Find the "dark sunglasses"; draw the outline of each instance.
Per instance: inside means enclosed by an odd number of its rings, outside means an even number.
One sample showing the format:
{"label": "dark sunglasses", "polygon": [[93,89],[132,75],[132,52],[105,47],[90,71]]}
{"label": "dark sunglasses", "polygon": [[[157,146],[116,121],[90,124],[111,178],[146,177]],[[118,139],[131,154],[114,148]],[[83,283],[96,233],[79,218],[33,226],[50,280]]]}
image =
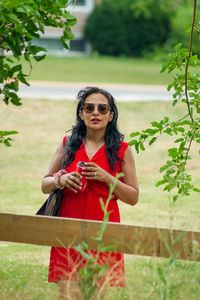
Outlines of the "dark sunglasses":
{"label": "dark sunglasses", "polygon": [[[91,103],[84,103],[82,107],[83,112],[87,114],[90,114],[94,112],[95,108],[95,104]],[[100,104],[96,105],[98,106],[98,112],[101,114],[107,114],[110,110],[110,106],[107,104]]]}

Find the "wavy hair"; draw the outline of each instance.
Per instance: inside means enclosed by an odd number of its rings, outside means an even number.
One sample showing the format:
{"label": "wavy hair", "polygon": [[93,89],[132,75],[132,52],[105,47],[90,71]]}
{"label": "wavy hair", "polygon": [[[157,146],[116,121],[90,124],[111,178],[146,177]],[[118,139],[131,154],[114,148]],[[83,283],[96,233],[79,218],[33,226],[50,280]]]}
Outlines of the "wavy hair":
{"label": "wavy hair", "polygon": [[107,125],[105,134],[104,139],[106,147],[106,152],[108,156],[108,161],[113,171],[115,166],[115,165],[118,160],[122,160],[118,156],[118,154],[121,143],[124,139],[124,135],[119,132],[117,125],[118,115],[118,111],[113,97],[110,93],[105,90],[101,88],[95,87],[87,87],[78,92],[77,97],[78,102],[76,112],[76,124],[71,128],[72,133],[69,142],[68,150],[67,154],[67,158],[65,161],[65,165],[66,167],[73,162],[76,152],[80,147],[82,143],[83,139],[85,139],[86,135],[86,127],[84,121],[80,117],[80,112],[82,112],[82,108],[85,101],[88,96],[95,93],[99,93],[106,97],[107,100],[110,107],[110,112],[113,112],[113,118]]}

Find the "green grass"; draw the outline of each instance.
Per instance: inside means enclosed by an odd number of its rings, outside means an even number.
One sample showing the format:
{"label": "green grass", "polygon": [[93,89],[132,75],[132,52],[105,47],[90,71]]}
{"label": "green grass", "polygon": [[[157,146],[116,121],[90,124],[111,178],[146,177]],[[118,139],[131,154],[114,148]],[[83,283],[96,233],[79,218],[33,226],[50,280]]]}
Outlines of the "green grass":
{"label": "green grass", "polygon": [[[46,198],[40,191],[41,180],[47,170],[53,154],[66,131],[72,127],[74,121],[75,105],[74,101],[24,100],[23,107],[6,106],[0,102],[0,128],[10,130],[15,129],[19,131],[11,148],[0,146],[0,211],[13,213],[34,215],[37,210]],[[140,201],[134,208],[119,202],[122,222],[124,223],[185,229],[192,230],[200,230],[199,217],[199,193],[193,193],[188,197],[181,197],[174,205],[171,201],[171,195],[155,187],[155,181],[160,178],[159,169],[161,165],[167,158],[166,149],[173,144],[172,139],[167,136],[161,138],[159,142],[152,145],[150,149],[137,155],[133,148],[140,188]],[[133,256],[126,256],[126,289],[109,288],[107,300],[138,300],[149,299],[155,300],[165,299],[175,300],[179,299],[188,300],[198,299],[200,291],[199,263],[178,260],[170,267],[170,260]],[[0,242],[0,300],[31,299],[56,299],[56,285],[47,283],[48,260],[50,248],[37,246]],[[133,131],[140,130],[147,127],[152,120],[160,120],[167,114],[171,119],[180,118],[184,111],[184,106],[180,105],[172,109],[171,104],[167,102],[142,103],[118,103],[120,116],[119,121],[119,128],[126,136],[126,140],[130,141],[129,134]],[[199,158],[197,147],[193,147],[192,152],[193,159],[189,165],[189,171],[193,174],[194,181],[198,186],[199,180],[199,168],[197,162]]]}
{"label": "green grass", "polygon": [[[48,57],[44,60],[38,63],[38,62],[33,61],[33,69],[30,78],[31,80],[52,81],[73,82],[96,83],[110,83],[133,84],[144,84],[167,85],[173,76],[167,72],[160,75],[161,63],[146,59],[123,58],[109,57],[101,57],[103,56],[95,57]],[[29,73],[29,66],[27,62],[23,64],[27,73]]]}

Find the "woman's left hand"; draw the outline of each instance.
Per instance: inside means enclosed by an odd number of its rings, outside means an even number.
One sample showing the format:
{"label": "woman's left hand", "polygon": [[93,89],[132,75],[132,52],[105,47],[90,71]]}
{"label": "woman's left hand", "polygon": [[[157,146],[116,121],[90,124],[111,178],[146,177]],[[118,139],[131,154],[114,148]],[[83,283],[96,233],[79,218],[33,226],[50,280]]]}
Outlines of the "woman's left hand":
{"label": "woman's left hand", "polygon": [[84,175],[85,176],[87,180],[96,180],[104,182],[110,181],[110,180],[112,176],[107,172],[99,166],[96,164],[92,162],[87,162],[85,167],[83,169],[82,175]]}

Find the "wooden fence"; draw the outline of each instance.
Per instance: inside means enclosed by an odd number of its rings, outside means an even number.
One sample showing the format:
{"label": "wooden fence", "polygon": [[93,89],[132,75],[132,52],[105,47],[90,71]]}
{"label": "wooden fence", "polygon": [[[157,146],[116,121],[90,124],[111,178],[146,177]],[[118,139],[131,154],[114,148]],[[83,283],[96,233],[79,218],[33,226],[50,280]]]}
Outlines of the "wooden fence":
{"label": "wooden fence", "polygon": [[[97,242],[94,238],[102,222],[67,218],[39,216],[20,215],[5,213],[0,213],[0,241],[5,241],[41,245],[64,247],[72,247],[80,244],[83,240],[88,244],[90,249],[97,250]],[[162,257],[169,257],[173,255],[180,259],[200,261],[200,232],[187,231],[164,228],[146,227],[114,223],[109,222],[103,236],[103,242],[104,246],[117,245],[116,252],[140,255]]]}

